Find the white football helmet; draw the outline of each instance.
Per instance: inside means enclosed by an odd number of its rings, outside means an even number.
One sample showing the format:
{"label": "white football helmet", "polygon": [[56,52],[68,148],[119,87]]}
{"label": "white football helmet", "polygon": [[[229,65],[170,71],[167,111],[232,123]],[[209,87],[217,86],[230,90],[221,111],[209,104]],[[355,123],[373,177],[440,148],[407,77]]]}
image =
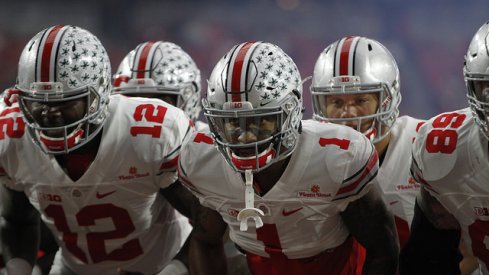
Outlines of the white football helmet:
{"label": "white football helmet", "polygon": [[[107,108],[111,86],[110,81],[111,73],[110,62],[105,49],[97,37],[86,30],[75,26],[64,26],[58,25],[46,29],[38,33],[27,43],[20,56],[16,89],[20,90],[19,99],[19,104],[24,114],[24,118],[34,142],[46,153],[55,154],[67,153],[81,146],[93,138],[101,130],[107,114]],[[40,102],[41,104],[65,102],[86,97],[87,107],[83,118],[70,124],[58,127],[43,127],[33,118],[28,106],[33,102]],[[51,130],[62,130],[65,134],[61,137],[53,137],[46,134]]]}
{"label": "white football helmet", "polygon": [[175,96],[176,107],[181,109],[194,121],[198,119],[201,109],[200,101],[201,85],[201,80],[200,71],[191,57],[176,44],[169,42],[158,41],[156,42],[145,42],[140,44],[133,50],[127,54],[121,63],[114,77],[114,93],[137,96],[139,94],[159,94]]}
{"label": "white football helmet", "polygon": [[468,50],[465,56],[465,64],[463,69],[467,90],[468,102],[474,117],[475,121],[479,126],[484,135],[489,139],[489,21],[480,27],[473,37],[468,48]]}
{"label": "white football helmet", "polygon": [[[290,155],[293,151],[297,143],[300,129],[303,107],[302,102],[302,86],[301,77],[296,65],[290,57],[277,46],[269,43],[261,42],[247,42],[234,46],[217,64],[212,71],[208,84],[207,97],[203,99],[204,114],[208,120],[211,131],[218,148],[228,162],[236,171],[243,172],[249,170],[257,172]],[[253,142],[244,142],[238,141],[238,136],[251,132],[259,137]],[[274,128],[266,128],[272,124]]]}
{"label": "white football helmet", "polygon": [[[344,123],[348,121],[356,121],[359,132],[362,122],[374,119],[368,130],[363,133],[375,143],[383,139],[390,131],[391,127],[398,117],[399,112],[398,108],[401,101],[399,71],[395,60],[391,54],[381,43],[369,38],[351,36],[342,38],[328,46],[320,55],[315,65],[310,89],[312,94],[313,110],[313,119],[338,123]],[[325,96],[330,95],[363,94],[366,93],[378,93],[379,106],[375,114],[350,118],[330,118],[324,113],[325,107]]]}

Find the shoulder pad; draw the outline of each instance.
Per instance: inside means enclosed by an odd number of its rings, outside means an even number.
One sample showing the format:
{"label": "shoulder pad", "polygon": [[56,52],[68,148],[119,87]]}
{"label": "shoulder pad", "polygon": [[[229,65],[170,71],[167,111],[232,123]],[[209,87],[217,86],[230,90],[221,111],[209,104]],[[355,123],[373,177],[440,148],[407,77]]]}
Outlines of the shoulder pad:
{"label": "shoulder pad", "polygon": [[457,160],[459,150],[462,138],[466,136],[466,132],[469,126],[470,117],[464,112],[453,112],[441,114],[427,121],[420,129],[417,137],[413,145],[413,158],[419,169],[422,173],[425,180],[430,181],[435,181],[440,179],[447,175],[453,168]]}

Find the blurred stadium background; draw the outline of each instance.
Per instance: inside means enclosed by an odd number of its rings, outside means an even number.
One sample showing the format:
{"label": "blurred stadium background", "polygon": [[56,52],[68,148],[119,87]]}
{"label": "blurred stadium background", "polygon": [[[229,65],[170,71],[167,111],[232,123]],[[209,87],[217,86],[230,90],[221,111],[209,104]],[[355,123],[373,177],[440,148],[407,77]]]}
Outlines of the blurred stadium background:
{"label": "blurred stadium background", "polygon": [[[177,43],[193,57],[202,72],[204,93],[206,88],[206,80],[217,61],[232,45],[249,40],[259,40],[271,42],[280,46],[296,61],[303,77],[311,75],[316,58],[327,45],[345,35],[361,35],[376,39],[388,47],[396,59],[400,68],[403,99],[400,113],[422,118],[428,118],[438,113],[467,106],[462,72],[463,58],[470,39],[480,25],[489,19],[489,0],[462,1],[458,0],[304,0],[114,0],[91,0],[77,1],[55,0],[22,0],[10,1],[2,0],[0,12],[0,88],[5,89],[15,83],[18,58],[24,46],[32,36],[44,28],[58,24],[72,24],[88,29],[100,39],[108,51],[114,72],[125,54],[144,40],[164,40]],[[311,118],[309,90],[310,81],[304,85],[306,111],[305,118]]]}

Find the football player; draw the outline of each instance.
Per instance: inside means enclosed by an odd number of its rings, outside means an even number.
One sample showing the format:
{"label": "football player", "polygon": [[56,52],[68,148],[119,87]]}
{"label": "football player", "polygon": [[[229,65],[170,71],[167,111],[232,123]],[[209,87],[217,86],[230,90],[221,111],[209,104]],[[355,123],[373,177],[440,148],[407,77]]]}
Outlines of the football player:
{"label": "football player", "polygon": [[118,95],[111,96],[111,74],[109,58],[98,38],[86,30],[78,27],[57,25],[39,32],[27,43],[20,57],[17,85],[19,104],[4,109],[0,117],[3,126],[0,133],[1,201],[3,223],[1,230],[3,252],[9,274],[30,274],[35,261],[39,236],[39,216],[52,231],[60,248],[56,256],[50,274],[118,274],[120,270],[156,275],[178,252],[191,230],[188,221],[171,206],[183,201],[183,197],[190,192],[176,182],[176,167],[182,141],[194,129],[183,111],[160,100],[143,98],[130,98]]}
{"label": "football player", "polygon": [[113,94],[123,94],[127,96],[132,96],[158,98],[183,110],[186,114],[195,124],[197,130],[207,127],[205,123],[198,120],[201,110],[200,94],[201,92],[201,76],[200,71],[192,58],[179,46],[171,42],[161,41],[148,41],[138,45],[135,49],[130,51],[122,60],[113,79]]}
{"label": "football player", "polygon": [[183,147],[179,162],[179,177],[209,210],[196,217],[203,228],[199,228],[200,237],[192,239],[190,255],[199,255],[198,262],[191,257],[191,266],[202,272],[213,269],[215,254],[219,256],[219,249],[214,249],[214,244],[219,244],[226,225],[230,227],[230,238],[246,253],[251,274],[355,274],[357,260],[352,253],[355,238],[367,249],[366,272],[378,274],[394,274],[397,268],[398,246],[394,222],[374,185],[374,180],[378,170],[378,157],[372,143],[363,135],[348,127],[301,120],[303,109],[301,76],[293,60],[276,45],[264,42],[247,42],[234,46],[215,66],[208,82],[207,96],[203,101],[204,114],[208,119],[210,131],[194,133]]}
{"label": "football player", "polygon": [[420,185],[414,181],[409,173],[409,168],[411,156],[411,146],[416,134],[417,129],[422,125],[423,121],[407,116],[398,117],[399,111],[398,107],[401,101],[399,71],[395,60],[387,48],[377,41],[366,37],[349,36],[336,41],[325,48],[317,59],[312,79],[311,90],[313,106],[313,118],[317,120],[335,123],[349,126],[364,134],[373,142],[379,156],[379,172],[377,178],[384,199],[395,218],[396,226],[401,248],[409,236],[409,228],[413,215],[415,198]]}
{"label": "football player", "polygon": [[[121,62],[113,79],[113,93],[128,96],[147,97],[160,99],[183,110],[192,121],[197,130],[204,130],[209,126],[198,119],[201,111],[201,76],[200,71],[191,56],[179,46],[173,43],[164,41],[148,41],[140,44],[126,55]],[[226,241],[225,246],[230,274],[246,273],[246,260],[240,252],[236,250],[232,241]],[[172,272],[167,274],[186,274],[188,265],[188,245],[185,246],[164,270],[173,268]]]}
{"label": "football player", "polygon": [[459,262],[461,258],[458,248],[459,239],[462,237],[468,251],[478,258],[481,274],[489,274],[489,252],[486,245],[487,235],[489,231],[489,190],[487,186],[489,175],[488,162],[489,108],[489,22],[485,22],[474,35],[466,53],[463,71],[466,84],[469,108],[443,113],[431,119],[420,128],[418,136],[413,144],[411,172],[413,177],[423,185],[416,201],[415,212],[411,228],[411,236],[402,253],[400,271],[404,274],[420,274],[420,270],[433,274],[459,274]]}

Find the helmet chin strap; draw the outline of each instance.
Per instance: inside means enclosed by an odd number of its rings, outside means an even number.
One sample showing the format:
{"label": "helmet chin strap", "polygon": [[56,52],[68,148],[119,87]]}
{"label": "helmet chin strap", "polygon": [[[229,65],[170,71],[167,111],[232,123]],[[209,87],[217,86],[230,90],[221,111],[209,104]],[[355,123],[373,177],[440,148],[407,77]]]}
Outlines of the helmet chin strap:
{"label": "helmet chin strap", "polygon": [[[379,127],[375,126],[379,123],[376,119],[374,119],[371,124],[370,128],[363,132],[361,133],[365,136],[372,142],[374,141],[374,139],[381,133],[378,133],[377,128]],[[362,119],[360,118],[358,121],[358,125],[357,129],[360,133],[361,131],[360,129],[362,124]]]}
{"label": "helmet chin strap", "polygon": [[371,141],[375,140],[374,139],[377,135],[377,131],[375,127],[373,127],[371,128],[365,132],[363,134]]}
{"label": "helmet chin strap", "polygon": [[263,226],[263,222],[260,216],[264,216],[264,212],[259,209],[254,207],[254,200],[253,179],[253,175],[252,170],[245,170],[245,208],[238,213],[237,220],[240,221],[240,231],[247,231],[248,227],[248,219],[253,218],[256,228],[259,228]]}

